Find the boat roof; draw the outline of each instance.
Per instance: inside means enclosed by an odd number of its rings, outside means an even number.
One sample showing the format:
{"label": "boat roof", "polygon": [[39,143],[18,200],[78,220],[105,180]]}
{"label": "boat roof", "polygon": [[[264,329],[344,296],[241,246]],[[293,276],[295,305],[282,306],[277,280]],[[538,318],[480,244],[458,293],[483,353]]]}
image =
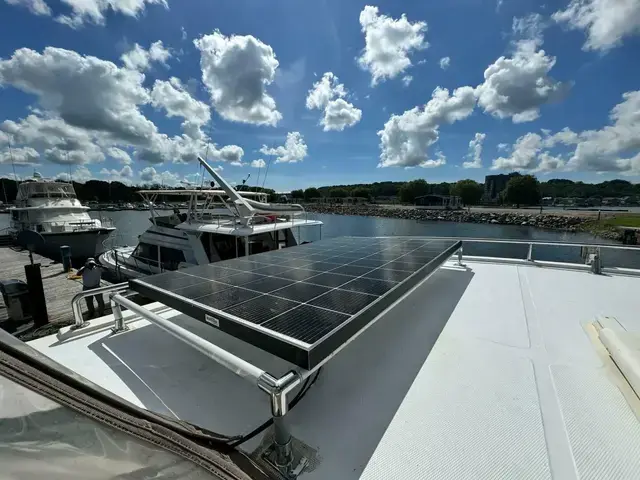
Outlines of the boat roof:
{"label": "boat roof", "polygon": [[291,220],[259,224],[253,224],[246,226],[239,223],[226,220],[222,223],[218,224],[213,221],[208,223],[202,222],[184,222],[175,227],[181,230],[200,232],[216,233],[226,235],[237,236],[241,237],[279,230],[301,227],[316,226],[322,226],[323,222],[316,220],[311,220],[295,218]]}
{"label": "boat roof", "polygon": [[[189,196],[196,194],[201,195],[227,195],[226,191],[219,189],[195,189],[175,190],[153,189],[148,190],[138,190],[137,193],[144,194],[178,195]],[[269,195],[264,192],[238,191],[236,192],[242,196],[249,197],[255,197]]]}
{"label": "boat roof", "polygon": [[[640,401],[599,340],[601,331],[612,330],[622,337],[640,334],[639,302],[640,280],[638,273],[597,275],[588,272],[583,265],[551,264],[465,257],[461,265],[452,259],[379,316],[378,320],[326,364],[306,396],[287,416],[292,435],[311,461],[299,479],[479,478],[598,479],[640,478]],[[129,331],[112,335],[113,316],[106,316],[75,332],[68,331],[29,342],[32,347],[134,404],[229,435],[248,432],[271,416],[266,395],[255,386],[128,310]],[[156,302],[145,307],[180,326],[277,376],[298,367]],[[268,432],[240,446],[248,453],[260,448]]]}

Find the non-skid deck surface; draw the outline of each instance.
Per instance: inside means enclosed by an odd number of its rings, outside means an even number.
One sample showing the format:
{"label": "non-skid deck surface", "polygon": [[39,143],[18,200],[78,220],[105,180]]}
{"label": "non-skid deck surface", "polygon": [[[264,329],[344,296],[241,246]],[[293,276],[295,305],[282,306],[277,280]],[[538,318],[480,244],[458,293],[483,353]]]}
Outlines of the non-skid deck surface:
{"label": "non-skid deck surface", "polygon": [[387,238],[343,237],[177,271],[130,281],[131,288],[147,297],[164,303],[306,369],[312,369],[357,334],[360,330],[401,296],[434,271],[459,248],[460,242],[405,237]]}

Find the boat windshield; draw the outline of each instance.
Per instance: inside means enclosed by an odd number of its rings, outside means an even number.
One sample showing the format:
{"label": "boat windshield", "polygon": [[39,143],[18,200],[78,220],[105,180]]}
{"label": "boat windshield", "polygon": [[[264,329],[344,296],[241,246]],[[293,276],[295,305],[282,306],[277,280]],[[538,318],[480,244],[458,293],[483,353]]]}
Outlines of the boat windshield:
{"label": "boat windshield", "polygon": [[0,458],[6,478],[21,478],[28,472],[35,477],[51,478],[53,474],[70,478],[160,478],[201,479],[219,478],[180,456],[126,433],[94,420],[22,386],[0,375],[0,388],[4,393],[0,411]]}
{"label": "boat windshield", "polygon": [[17,197],[18,200],[22,200],[30,198],[76,198],[76,194],[72,185],[63,183],[53,182],[29,182],[20,185]]}

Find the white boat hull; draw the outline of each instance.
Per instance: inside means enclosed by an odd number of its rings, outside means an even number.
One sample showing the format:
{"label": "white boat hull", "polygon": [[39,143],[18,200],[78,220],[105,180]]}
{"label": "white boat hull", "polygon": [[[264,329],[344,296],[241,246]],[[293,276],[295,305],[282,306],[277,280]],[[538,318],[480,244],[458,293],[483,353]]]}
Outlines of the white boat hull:
{"label": "white boat hull", "polygon": [[[45,241],[43,246],[35,250],[35,252],[50,258],[59,258],[61,254],[59,249],[63,246],[69,246],[71,250],[71,254],[72,258],[83,258],[96,257],[105,251],[106,247],[103,245],[105,241],[115,230],[114,228],[102,228],[98,229],[82,231],[53,233],[40,232]],[[21,245],[26,248],[28,245]]]}

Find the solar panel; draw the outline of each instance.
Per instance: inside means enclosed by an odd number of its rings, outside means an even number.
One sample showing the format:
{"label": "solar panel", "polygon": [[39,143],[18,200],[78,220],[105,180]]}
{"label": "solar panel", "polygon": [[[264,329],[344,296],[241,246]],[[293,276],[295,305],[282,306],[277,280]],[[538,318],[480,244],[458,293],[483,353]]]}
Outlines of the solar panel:
{"label": "solar panel", "polygon": [[461,242],[415,237],[340,237],[298,246],[132,280],[129,287],[150,299],[161,302],[238,338],[306,369],[313,369],[354,336],[392,303],[434,271],[460,247]]}

